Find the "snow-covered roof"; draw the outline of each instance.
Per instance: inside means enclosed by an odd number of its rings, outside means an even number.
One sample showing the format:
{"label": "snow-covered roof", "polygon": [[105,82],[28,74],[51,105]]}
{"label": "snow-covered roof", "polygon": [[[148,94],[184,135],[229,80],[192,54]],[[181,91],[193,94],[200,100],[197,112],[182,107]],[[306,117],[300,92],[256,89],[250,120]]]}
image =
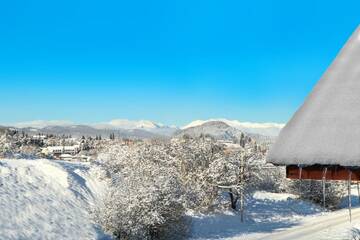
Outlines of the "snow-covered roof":
{"label": "snow-covered roof", "polygon": [[73,156],[69,154],[61,154],[60,157],[63,158],[73,158]]}
{"label": "snow-covered roof", "polygon": [[272,147],[266,160],[271,163],[288,165],[295,164],[313,165],[314,164],[352,166],[360,166],[360,25],[342,49],[331,65],[327,70],[306,100],[302,107],[298,110],[281,132],[276,142]]}
{"label": "snow-covered roof", "polygon": [[79,145],[76,145],[72,146],[65,146],[64,149],[67,150],[76,150],[80,148],[80,146]]}
{"label": "snow-covered roof", "polygon": [[50,151],[62,150],[65,148],[61,146],[51,146],[46,148]]}
{"label": "snow-covered roof", "polygon": [[81,147],[79,145],[76,145],[72,146],[50,146],[46,148],[50,151],[63,151],[61,150],[70,151],[77,150]]}
{"label": "snow-covered roof", "polygon": [[33,135],[32,138],[35,139],[44,139],[48,137],[45,135]]}

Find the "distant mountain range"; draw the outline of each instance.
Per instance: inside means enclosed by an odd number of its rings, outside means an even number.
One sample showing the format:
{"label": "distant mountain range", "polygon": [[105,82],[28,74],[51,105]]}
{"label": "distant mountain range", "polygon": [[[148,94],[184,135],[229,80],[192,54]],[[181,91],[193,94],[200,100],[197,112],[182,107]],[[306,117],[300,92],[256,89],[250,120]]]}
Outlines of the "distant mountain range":
{"label": "distant mountain range", "polygon": [[69,126],[50,126],[38,129],[36,128],[19,128],[18,131],[23,131],[30,134],[39,134],[39,133],[43,134],[66,135],[70,135],[74,137],[89,136],[95,137],[96,136],[109,137],[113,132],[116,136],[120,136],[124,138],[138,138],[142,139],[149,138],[160,138],[164,136],[162,135],[153,133],[145,130],[137,129],[98,129],[91,126],[83,125],[73,125]]}
{"label": "distant mountain range", "polygon": [[273,123],[259,123],[245,122],[241,122],[236,120],[220,119],[212,119],[208,120],[198,120],[194,121],[187,125],[181,128],[184,129],[202,125],[205,123],[212,122],[222,122],[234,128],[250,134],[257,134],[265,136],[270,136],[274,137],[278,136],[278,135],[285,124]]}
{"label": "distant mountain range", "polygon": [[38,121],[14,124],[14,127],[21,131],[23,131],[32,135],[42,133],[46,134],[67,135],[71,135],[75,137],[88,136],[95,136],[99,135],[106,137],[113,133],[117,136],[128,138],[167,138],[186,134],[196,136],[203,134],[208,134],[213,136],[218,139],[229,140],[239,137],[242,132],[246,133],[256,139],[267,138],[273,138],[277,136],[282,128],[284,124],[270,123],[257,123],[241,122],[234,120],[221,119],[199,120],[193,122],[181,128],[174,126],[169,126],[145,120],[138,121],[134,121],[118,119],[109,122],[83,125],[79,125],[66,121]]}

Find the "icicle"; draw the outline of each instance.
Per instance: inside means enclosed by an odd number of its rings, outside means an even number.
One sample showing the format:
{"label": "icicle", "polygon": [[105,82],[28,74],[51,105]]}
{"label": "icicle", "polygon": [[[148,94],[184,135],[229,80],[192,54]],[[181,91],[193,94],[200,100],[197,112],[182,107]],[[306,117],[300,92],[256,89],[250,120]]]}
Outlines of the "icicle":
{"label": "icicle", "polygon": [[326,204],[326,191],[325,193],[326,189],[325,187],[326,182],[326,178],[327,168],[326,166],[323,171],[322,183],[323,191],[323,206],[325,210]]}
{"label": "icicle", "polygon": [[350,222],[352,221],[351,208],[351,176],[352,172],[349,170],[348,188],[348,202],[349,216]]}

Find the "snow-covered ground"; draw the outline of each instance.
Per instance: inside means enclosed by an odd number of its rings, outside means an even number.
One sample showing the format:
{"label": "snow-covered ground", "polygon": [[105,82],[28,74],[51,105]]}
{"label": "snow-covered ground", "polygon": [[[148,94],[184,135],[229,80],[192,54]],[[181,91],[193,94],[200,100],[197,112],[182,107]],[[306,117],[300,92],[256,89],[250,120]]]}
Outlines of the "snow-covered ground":
{"label": "snow-covered ground", "polygon": [[300,220],[307,216],[312,216],[321,214],[322,210],[313,204],[297,200],[295,195],[288,194],[261,192],[256,192],[248,201],[245,216],[245,223],[240,223],[240,216],[230,211],[221,214],[205,215],[196,215],[192,216],[192,234],[191,238],[196,239],[241,239],[260,238],[268,233],[271,233],[280,229],[284,229],[289,228],[298,224]]}
{"label": "snow-covered ground", "polygon": [[91,219],[90,210],[104,190],[104,183],[96,176],[99,172],[88,164],[84,163],[74,163],[44,160],[0,160],[0,233],[1,239],[105,239],[107,238],[100,229]]}
{"label": "snow-covered ground", "polygon": [[[106,185],[101,176],[102,172],[94,165],[87,163],[77,163],[43,160],[0,160],[0,239],[109,239],[93,221],[90,212],[106,189]],[[274,240],[297,239],[351,239],[351,227],[360,228],[360,208],[357,208],[358,202],[356,188],[353,188],[353,220],[350,225],[347,209],[331,212],[325,212],[319,207],[311,203],[298,200],[295,195],[263,192],[256,192],[248,201],[245,216],[245,223],[241,223],[239,215],[230,211],[210,215],[188,214],[192,220],[191,233],[190,239],[223,239],[242,240],[267,239]],[[342,206],[346,208],[346,198]]]}
{"label": "snow-covered ground", "polygon": [[[352,230],[354,228],[360,229],[360,211],[356,189],[353,187],[352,200],[353,207],[352,212],[352,221],[350,224],[348,211],[347,208],[332,212],[326,212],[316,205],[296,199],[296,196],[289,194],[285,194],[262,192],[256,192],[248,203],[245,223],[240,223],[240,216],[231,212],[226,212],[221,214],[205,215],[191,215],[193,220],[192,229],[192,239],[207,239],[248,240],[260,240],[264,239],[275,240],[305,240],[309,239],[332,240],[342,240],[346,239],[351,240]],[[344,199],[343,208],[347,205],[346,199]]]}

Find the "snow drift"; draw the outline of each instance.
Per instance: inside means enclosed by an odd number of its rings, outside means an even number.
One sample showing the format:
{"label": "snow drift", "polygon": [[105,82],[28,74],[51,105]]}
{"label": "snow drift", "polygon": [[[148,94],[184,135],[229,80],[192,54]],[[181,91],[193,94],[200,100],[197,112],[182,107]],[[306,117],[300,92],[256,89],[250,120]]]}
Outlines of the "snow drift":
{"label": "snow drift", "polygon": [[1,239],[102,239],[106,238],[98,226],[93,223],[89,211],[103,192],[105,184],[97,179],[95,169],[91,169],[89,164],[76,163],[54,162],[47,160],[0,160],[0,206],[1,210],[0,221],[0,233]]}

